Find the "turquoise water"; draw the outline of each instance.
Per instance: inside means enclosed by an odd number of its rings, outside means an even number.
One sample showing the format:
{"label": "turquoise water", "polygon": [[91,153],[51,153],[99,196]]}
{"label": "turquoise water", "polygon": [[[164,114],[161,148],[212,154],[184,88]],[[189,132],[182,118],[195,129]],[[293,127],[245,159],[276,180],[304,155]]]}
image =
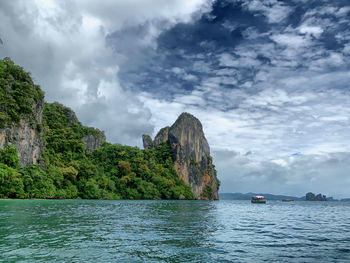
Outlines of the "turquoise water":
{"label": "turquoise water", "polygon": [[271,200],[266,205],[252,204],[248,201],[232,201],[228,200],[208,202],[204,201],[104,201],[82,200],[0,200],[0,262],[255,262],[350,262],[350,203],[340,202],[301,202],[285,203]]}

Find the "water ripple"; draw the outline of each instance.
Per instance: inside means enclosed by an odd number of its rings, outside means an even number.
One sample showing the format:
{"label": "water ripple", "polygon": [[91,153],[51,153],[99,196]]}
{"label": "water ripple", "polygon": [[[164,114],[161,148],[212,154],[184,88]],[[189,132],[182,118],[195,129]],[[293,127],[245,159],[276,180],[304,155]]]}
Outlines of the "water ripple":
{"label": "water ripple", "polygon": [[217,202],[195,201],[103,201],[81,200],[0,200],[0,262],[350,262],[350,203],[336,202],[301,202],[287,203],[272,201],[265,205],[255,205],[245,201],[221,201]]}

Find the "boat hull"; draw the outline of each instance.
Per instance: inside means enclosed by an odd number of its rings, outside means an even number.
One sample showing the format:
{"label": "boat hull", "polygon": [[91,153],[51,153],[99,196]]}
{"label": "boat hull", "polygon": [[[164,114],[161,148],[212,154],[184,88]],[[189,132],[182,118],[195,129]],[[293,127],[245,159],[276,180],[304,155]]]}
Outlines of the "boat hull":
{"label": "boat hull", "polygon": [[251,200],[251,203],[264,204],[266,203],[266,200]]}

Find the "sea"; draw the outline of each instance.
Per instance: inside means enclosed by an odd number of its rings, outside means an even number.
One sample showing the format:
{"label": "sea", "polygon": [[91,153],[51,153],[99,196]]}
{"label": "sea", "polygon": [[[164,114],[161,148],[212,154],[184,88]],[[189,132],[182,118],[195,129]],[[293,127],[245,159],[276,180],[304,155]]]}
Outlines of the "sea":
{"label": "sea", "polygon": [[249,200],[198,201],[134,200],[0,200],[0,262],[154,262],[312,262],[350,262],[350,202],[315,202],[299,201],[293,202],[269,201],[265,204],[251,204]]}

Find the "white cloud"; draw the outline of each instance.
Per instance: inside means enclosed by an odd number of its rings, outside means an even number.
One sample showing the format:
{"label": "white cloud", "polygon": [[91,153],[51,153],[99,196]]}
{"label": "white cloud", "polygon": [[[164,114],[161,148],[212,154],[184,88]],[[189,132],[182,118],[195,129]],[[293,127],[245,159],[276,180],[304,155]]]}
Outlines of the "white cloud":
{"label": "white cloud", "polygon": [[[148,105],[152,113],[152,123],[157,124],[155,132],[163,126],[170,125],[182,111],[189,111],[201,120],[207,137],[213,150],[231,150],[243,154],[250,151],[255,153],[253,158],[259,162],[266,159],[277,160],[296,152],[308,154],[320,154],[343,151],[350,151],[350,140],[347,135],[350,131],[349,120],[346,116],[350,116],[350,95],[333,89],[321,92],[311,90],[315,87],[322,89],[330,84],[325,81],[325,77],[331,84],[335,78],[339,81],[347,79],[346,74],[331,76],[318,76],[313,78],[300,76],[299,78],[289,76],[282,79],[279,73],[270,80],[260,83],[261,91],[252,95],[242,89],[226,90],[221,85],[220,78],[204,80],[190,95],[177,95],[174,99],[169,101],[152,98],[151,94],[143,93],[141,99],[145,105]],[[327,138],[327,147],[322,141]],[[318,145],[324,145],[321,147],[314,147]]]}
{"label": "white cloud", "polygon": [[302,155],[291,156],[278,159],[259,161],[258,162],[250,156],[245,156],[233,151],[223,150],[219,150],[213,152],[215,165],[221,172],[221,179],[227,183],[222,185],[221,192],[264,192],[276,194],[287,194],[301,197],[310,191],[318,193],[322,193],[337,198],[343,198],[349,195],[350,180],[348,180],[348,172],[350,168],[350,153],[339,152],[325,155],[310,155],[306,156]]}
{"label": "white cloud", "polygon": [[247,1],[245,4],[248,10],[253,11],[262,11],[267,18],[270,23],[278,23],[282,22],[285,18],[287,18],[290,13],[293,9],[292,8],[285,5],[281,2],[276,0],[267,0],[263,1],[254,0],[250,1]]}
{"label": "white cloud", "polygon": [[326,117],[321,117],[320,120],[325,121],[348,121],[349,119],[349,117],[347,116],[324,116]]}
{"label": "white cloud", "polygon": [[188,81],[196,81],[198,78],[194,75],[186,73],[187,72],[183,69],[178,67],[174,67],[170,70],[175,74],[180,76],[180,78],[181,78]]}
{"label": "white cloud", "polygon": [[321,27],[315,26],[311,26],[303,25],[299,27],[299,29],[300,33],[305,34],[309,34],[317,38],[323,33],[323,29]]}
{"label": "white cloud", "polygon": [[221,66],[228,67],[234,67],[247,68],[256,67],[260,65],[260,63],[256,58],[257,54],[253,52],[248,52],[245,50],[240,50],[238,49],[235,53],[235,57],[230,54],[226,53],[223,53],[218,56],[219,62]]}
{"label": "white cloud", "polygon": [[308,39],[302,36],[293,34],[278,34],[276,35],[272,35],[271,38],[272,40],[281,45],[291,47],[289,48],[294,48],[296,49],[304,46],[308,46],[310,43]]}
{"label": "white cloud", "polygon": [[343,65],[344,63],[343,55],[340,53],[333,52],[329,52],[326,56],[316,59],[318,60],[311,61],[309,65],[310,69],[317,71],[321,71],[328,68],[329,67],[338,67]]}
{"label": "white cloud", "polygon": [[[133,52],[138,53],[136,49],[148,46],[155,49],[155,38],[161,33],[162,25],[166,28],[177,22],[190,22],[194,13],[211,7],[205,0],[188,1],[163,1],[159,0],[143,1],[104,1],[98,2],[89,0],[83,1],[65,0],[57,2],[49,0],[25,1],[2,2],[0,12],[0,30],[4,44],[0,50],[0,57],[8,56],[27,70],[31,71],[35,82],[40,84],[45,92],[47,101],[59,101],[74,109],[84,124],[94,126],[106,131],[107,138],[111,141],[134,145],[141,145],[139,137],[142,133],[152,131],[153,127],[149,122],[151,112],[138,100],[136,95],[123,87],[118,78],[118,72],[122,62],[121,56],[110,46],[106,42],[106,37],[123,28],[148,24],[147,30],[134,47]],[[183,77],[188,80],[195,80],[195,76],[188,74]]]}
{"label": "white cloud", "polygon": [[276,160],[271,160],[271,162],[281,166],[284,167],[286,167],[288,165],[286,161],[282,159],[274,159]]}
{"label": "white cloud", "polygon": [[228,67],[232,67],[237,66],[238,63],[237,63],[236,59],[229,54],[228,53],[224,53],[220,55],[219,59],[220,65]]}

